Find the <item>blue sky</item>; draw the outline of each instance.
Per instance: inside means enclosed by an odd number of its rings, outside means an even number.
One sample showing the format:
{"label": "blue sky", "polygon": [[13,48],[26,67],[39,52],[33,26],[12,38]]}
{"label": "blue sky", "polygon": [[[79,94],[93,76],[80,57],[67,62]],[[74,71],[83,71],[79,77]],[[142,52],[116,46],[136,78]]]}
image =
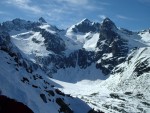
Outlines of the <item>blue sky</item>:
{"label": "blue sky", "polygon": [[150,0],[1,0],[0,3],[0,22],[6,21],[7,20],[11,20],[15,18],[21,18],[23,19],[36,21],[40,16],[44,17],[49,24],[55,25],[60,28],[66,28],[80,21],[85,18],[87,18],[92,21],[100,22],[104,19],[102,18],[108,17],[115,22],[118,27],[121,27],[126,28],[132,30],[138,30],[150,28]]}

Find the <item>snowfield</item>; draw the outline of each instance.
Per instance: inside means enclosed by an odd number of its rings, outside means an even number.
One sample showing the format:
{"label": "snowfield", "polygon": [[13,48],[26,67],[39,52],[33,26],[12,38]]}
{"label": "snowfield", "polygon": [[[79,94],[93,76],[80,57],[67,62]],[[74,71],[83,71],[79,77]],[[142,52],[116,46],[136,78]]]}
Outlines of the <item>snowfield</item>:
{"label": "snowfield", "polygon": [[[32,32],[27,32],[15,35],[12,36],[12,41],[20,50],[24,52],[24,54],[26,54],[29,59],[35,62],[35,60],[34,60],[36,56],[48,56],[48,54],[52,54],[54,52],[47,51],[43,41],[45,40],[41,35],[39,32],[34,32],[30,31]],[[36,41],[38,41],[38,43],[36,43],[33,41],[36,37]]]}

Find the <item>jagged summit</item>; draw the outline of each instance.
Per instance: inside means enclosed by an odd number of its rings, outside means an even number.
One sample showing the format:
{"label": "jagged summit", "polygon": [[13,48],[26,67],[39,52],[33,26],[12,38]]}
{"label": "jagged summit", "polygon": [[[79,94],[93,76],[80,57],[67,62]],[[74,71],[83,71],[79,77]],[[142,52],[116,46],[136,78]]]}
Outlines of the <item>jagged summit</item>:
{"label": "jagged summit", "polygon": [[47,23],[45,19],[42,17],[40,17],[39,20],[40,23]]}
{"label": "jagged summit", "polygon": [[105,17],[103,21],[107,22],[105,21],[111,21],[111,19],[107,17],[106,18]]}
{"label": "jagged summit", "polygon": [[89,23],[89,24],[92,23],[89,19],[85,18],[81,20],[78,24]]}
{"label": "jagged summit", "polygon": [[101,29],[107,29],[111,30],[112,29],[116,29],[117,28],[113,21],[111,20],[107,17],[102,21],[101,25]]}
{"label": "jagged summit", "polygon": [[93,22],[86,18],[82,20],[76,24],[70,27],[67,32],[72,32],[76,33],[79,32],[83,33],[94,32],[98,32],[100,27],[100,24],[98,23]]}
{"label": "jagged summit", "polygon": [[29,21],[23,19],[17,18],[10,21],[7,21],[2,23],[0,29],[1,31],[5,31],[9,32],[14,31],[18,31],[25,30],[23,31],[27,30],[30,30],[36,26],[38,26],[42,23]]}

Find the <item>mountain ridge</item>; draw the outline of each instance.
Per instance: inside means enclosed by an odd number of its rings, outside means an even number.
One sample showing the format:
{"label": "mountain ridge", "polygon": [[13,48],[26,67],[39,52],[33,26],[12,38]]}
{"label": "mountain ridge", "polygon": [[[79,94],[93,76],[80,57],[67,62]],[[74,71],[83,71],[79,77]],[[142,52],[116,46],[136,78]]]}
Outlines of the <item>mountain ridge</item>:
{"label": "mountain ridge", "polygon": [[[148,95],[150,94],[149,91],[145,90],[144,87],[149,86],[148,80],[149,80],[148,74],[149,70],[149,42],[150,34],[149,30],[137,32],[130,31],[125,29],[121,29],[116,27],[115,23],[108,18],[105,18],[102,23],[94,23],[87,19],[85,19],[66,30],[61,30],[54,26],[47,24],[44,18],[40,18],[38,22],[33,22],[19,19],[15,19],[12,21],[2,22],[0,29],[2,35],[0,37],[0,44],[1,50],[7,52],[5,53],[0,53],[3,60],[3,55],[9,59],[10,56],[5,54],[10,51],[15,52],[9,54],[13,54],[14,59],[10,58],[13,62],[17,62],[17,65],[23,65],[22,70],[20,66],[18,67],[13,67],[13,65],[9,66],[9,62],[6,60],[2,61],[1,63],[12,69],[16,70],[15,73],[22,72],[25,70],[29,73],[28,76],[33,79],[38,79],[37,83],[32,85],[35,89],[41,87],[41,92],[42,92],[38,98],[42,98],[43,102],[47,102],[47,98],[51,98],[46,94],[42,85],[44,82],[37,77],[33,77],[32,72],[37,74],[36,69],[41,70],[42,76],[44,76],[45,80],[51,80],[50,83],[54,80],[56,86],[63,92],[68,93],[79,98],[95,109],[105,112],[132,112],[134,111],[139,112],[143,111],[148,113],[149,109],[149,99]],[[74,106],[77,102],[76,98],[72,104],[69,97],[66,97],[64,102],[60,99],[55,98],[56,106],[60,106],[57,110],[62,110],[64,105],[69,111],[63,111],[64,113],[71,112],[73,109],[76,113],[83,112]],[[91,108],[79,101],[80,104],[84,106],[84,111],[88,112]],[[55,89],[51,88],[52,91],[61,95],[66,95],[61,93]],[[23,81],[28,83],[27,76],[24,77]],[[75,89],[75,91],[71,90],[68,84]],[[125,107],[120,106],[118,102],[122,103]],[[70,101],[72,106],[66,106]],[[136,108],[133,109],[128,106],[132,105]],[[93,83],[93,88],[88,83]],[[35,110],[33,106],[32,105],[32,110]],[[141,80],[139,83],[139,76]],[[7,70],[6,73],[10,73]],[[26,103],[23,99],[23,103]],[[4,79],[6,78],[1,75]],[[17,98],[15,94],[13,95]],[[140,110],[139,106],[142,108]],[[52,80],[49,77],[53,78]],[[137,88],[140,87],[140,90]],[[124,102],[129,101],[126,103]]]}

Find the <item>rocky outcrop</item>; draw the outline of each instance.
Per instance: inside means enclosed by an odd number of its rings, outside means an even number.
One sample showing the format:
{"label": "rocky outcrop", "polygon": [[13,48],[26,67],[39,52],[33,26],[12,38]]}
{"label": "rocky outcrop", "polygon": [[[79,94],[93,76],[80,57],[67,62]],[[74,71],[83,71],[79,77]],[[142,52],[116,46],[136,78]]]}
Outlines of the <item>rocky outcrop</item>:
{"label": "rocky outcrop", "polygon": [[[90,51],[86,51],[85,49],[80,49],[71,53],[67,56],[59,54],[50,54],[49,56],[45,57],[39,57],[41,56],[36,57],[36,59],[37,63],[44,64],[42,68],[43,68],[48,75],[52,77],[52,74],[57,72],[57,70],[62,69],[73,67],[74,69],[77,65],[78,66],[82,69],[84,69],[91,65],[94,61],[95,62],[94,56],[94,52]],[[50,65],[52,66],[49,66]]]}
{"label": "rocky outcrop", "polygon": [[61,37],[57,34],[53,34],[49,32],[44,29],[42,29],[38,27],[34,28],[33,27],[33,31],[37,32],[41,32],[39,33],[43,36],[41,37],[44,37],[45,40],[44,41],[45,46],[48,51],[52,51],[57,54],[61,54],[65,49],[66,46],[64,40],[63,42],[62,38],[59,38]]}
{"label": "rocky outcrop", "polygon": [[101,111],[96,111],[93,109],[88,112],[89,113],[105,113]]}
{"label": "rocky outcrop", "polygon": [[72,31],[76,33],[79,32],[83,33],[94,32],[99,32],[99,28],[100,24],[98,23],[93,22],[93,23],[89,20],[87,19],[82,20],[80,23],[79,22],[76,26],[75,24],[73,28],[72,26]]}
{"label": "rocky outcrop", "polygon": [[4,31],[9,32],[13,30],[15,31],[26,30],[30,30],[35,27],[40,25],[40,23],[38,22],[34,22],[28,21],[21,19],[17,18],[11,21],[7,21],[2,23],[0,29],[0,31]]}
{"label": "rocky outcrop", "polygon": [[39,20],[40,23],[47,23],[45,19],[42,17],[40,17]]}
{"label": "rocky outcrop", "polygon": [[65,103],[64,102],[61,98],[58,98],[57,97],[56,102],[60,107],[59,113],[60,112],[69,113],[73,113],[73,111],[69,108],[67,104]]}
{"label": "rocky outcrop", "polygon": [[97,68],[100,68],[103,72],[105,74],[109,74],[114,67],[115,66],[120,63],[124,61],[126,56],[128,52],[128,41],[122,38],[116,31],[118,30],[114,23],[108,18],[106,18],[101,25],[100,30],[100,34],[99,39],[97,43],[97,50],[95,58],[96,58],[97,64]]}
{"label": "rocky outcrop", "polygon": [[0,113],[33,113],[33,111],[28,107],[22,103],[20,102],[15,101],[17,100],[11,99],[3,95],[0,95]]}

